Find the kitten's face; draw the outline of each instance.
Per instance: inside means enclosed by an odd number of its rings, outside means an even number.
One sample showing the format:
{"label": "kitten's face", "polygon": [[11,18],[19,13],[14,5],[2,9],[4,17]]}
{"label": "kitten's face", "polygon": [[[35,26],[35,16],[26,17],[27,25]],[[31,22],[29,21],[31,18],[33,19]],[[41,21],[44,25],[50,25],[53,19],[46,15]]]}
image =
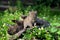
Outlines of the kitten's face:
{"label": "kitten's face", "polygon": [[34,16],[38,15],[37,14],[37,11],[31,11],[30,10],[29,15]]}

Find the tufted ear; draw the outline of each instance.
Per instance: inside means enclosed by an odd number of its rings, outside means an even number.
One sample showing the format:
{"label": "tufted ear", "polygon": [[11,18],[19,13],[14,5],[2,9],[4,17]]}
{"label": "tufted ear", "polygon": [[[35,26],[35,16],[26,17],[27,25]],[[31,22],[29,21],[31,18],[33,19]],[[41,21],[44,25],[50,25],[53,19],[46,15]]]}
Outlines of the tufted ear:
{"label": "tufted ear", "polygon": [[16,23],[20,21],[17,20],[12,20],[12,22]]}
{"label": "tufted ear", "polygon": [[23,25],[23,21],[13,20],[11,21],[15,23],[18,25]]}
{"label": "tufted ear", "polygon": [[28,16],[25,15],[22,15],[21,18],[24,19]]}

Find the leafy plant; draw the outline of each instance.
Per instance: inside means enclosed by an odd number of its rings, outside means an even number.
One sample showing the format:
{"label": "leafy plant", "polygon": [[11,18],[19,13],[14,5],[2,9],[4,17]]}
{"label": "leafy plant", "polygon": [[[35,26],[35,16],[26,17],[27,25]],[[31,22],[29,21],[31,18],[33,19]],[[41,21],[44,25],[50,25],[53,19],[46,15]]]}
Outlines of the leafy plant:
{"label": "leafy plant", "polygon": [[[17,3],[18,10],[14,11],[14,14],[8,11],[7,9],[6,11],[3,12],[0,12],[1,15],[0,15],[0,40],[8,40],[8,33],[7,33],[8,27],[9,25],[13,25],[14,23],[11,20],[15,19],[15,20],[20,20],[21,19],[20,16],[23,14],[23,10],[24,10],[24,14],[27,15],[30,10],[37,10],[38,11],[38,17],[41,18],[50,22],[51,25],[50,27],[46,27],[46,28],[37,28],[37,27],[35,27],[32,30],[27,29],[26,33],[23,34],[25,36],[23,36],[23,39],[31,40],[32,37],[35,37],[36,39],[40,39],[40,40],[60,40],[60,28],[57,28],[56,26],[60,26],[60,15],[57,15],[55,13],[60,13],[60,12],[53,12],[51,11],[49,6],[47,7],[42,4],[41,5],[29,6],[25,8],[23,7],[24,6],[19,4],[19,3]],[[49,2],[50,5],[50,2],[53,2],[51,1]],[[17,2],[19,2],[19,0]],[[39,1],[39,0],[38,0]],[[40,0],[41,1],[41,0]],[[43,0],[42,0],[43,1]],[[48,2],[48,1],[47,1]],[[19,4],[19,5],[18,4]],[[4,13],[4,14],[3,14]]]}

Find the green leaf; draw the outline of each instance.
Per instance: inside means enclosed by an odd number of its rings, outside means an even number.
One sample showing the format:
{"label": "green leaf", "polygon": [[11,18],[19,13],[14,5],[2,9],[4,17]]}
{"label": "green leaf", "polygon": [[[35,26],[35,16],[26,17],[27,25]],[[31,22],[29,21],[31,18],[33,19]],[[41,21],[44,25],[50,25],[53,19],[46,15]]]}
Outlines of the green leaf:
{"label": "green leaf", "polygon": [[48,30],[53,33],[57,32],[57,28],[53,27],[52,27]]}
{"label": "green leaf", "polygon": [[60,30],[56,33],[60,35]]}

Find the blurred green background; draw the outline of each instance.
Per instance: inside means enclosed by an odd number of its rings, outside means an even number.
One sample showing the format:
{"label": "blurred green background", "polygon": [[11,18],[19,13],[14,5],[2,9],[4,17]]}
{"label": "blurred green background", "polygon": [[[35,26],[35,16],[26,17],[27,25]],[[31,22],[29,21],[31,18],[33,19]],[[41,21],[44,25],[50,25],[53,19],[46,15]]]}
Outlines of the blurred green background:
{"label": "blurred green background", "polygon": [[[48,29],[50,29],[50,31],[51,33],[46,33],[46,35],[43,34],[44,34],[46,29],[43,30],[40,30],[41,33],[43,33],[42,35],[39,34],[38,36],[39,36],[43,38],[43,37],[46,37],[46,40],[54,40],[54,37],[55,37],[55,33],[59,34],[58,36],[58,40],[60,40],[60,30],[59,29],[57,31],[56,28],[53,28],[53,27],[60,26],[60,0],[0,0],[0,40],[8,40],[8,35],[7,35],[8,26],[7,26],[8,23],[10,25],[14,24],[11,20],[15,19],[15,20],[20,20],[21,18],[19,18],[21,15],[28,15],[28,13],[30,10],[35,10],[38,11],[38,17],[43,19],[49,21],[52,27]],[[25,34],[24,39],[25,37],[27,38],[28,36],[31,38],[31,36],[28,33],[27,34]],[[39,32],[39,30],[37,32]],[[53,31],[54,29],[55,31]],[[44,36],[42,36],[42,35],[44,35]],[[37,30],[35,29],[35,30]],[[36,31],[35,32],[36,33]],[[53,33],[51,34],[51,33]],[[27,35],[28,34],[28,36]],[[33,35],[33,36],[35,36]],[[41,32],[42,31],[42,32]],[[54,35],[53,35],[54,34]],[[29,40],[29,39],[28,40]],[[56,39],[57,40],[57,39]]]}

